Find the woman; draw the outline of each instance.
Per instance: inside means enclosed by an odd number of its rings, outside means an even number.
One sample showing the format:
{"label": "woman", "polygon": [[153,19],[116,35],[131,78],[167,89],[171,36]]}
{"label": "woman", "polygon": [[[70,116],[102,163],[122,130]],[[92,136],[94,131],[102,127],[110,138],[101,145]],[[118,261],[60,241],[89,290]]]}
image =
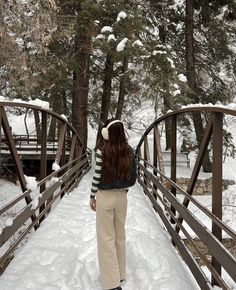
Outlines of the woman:
{"label": "woman", "polygon": [[96,223],[99,265],[101,276],[101,281],[103,289],[117,290],[121,290],[120,283],[125,280],[126,276],[125,230],[125,222],[127,210],[127,188],[135,184],[136,178],[136,167],[134,155],[131,147],[129,146],[125,135],[123,123],[119,120],[110,119],[106,122],[104,127],[101,132],[103,139],[99,144],[96,151],[96,162],[91,191],[90,200],[90,206],[92,210],[96,211]]}

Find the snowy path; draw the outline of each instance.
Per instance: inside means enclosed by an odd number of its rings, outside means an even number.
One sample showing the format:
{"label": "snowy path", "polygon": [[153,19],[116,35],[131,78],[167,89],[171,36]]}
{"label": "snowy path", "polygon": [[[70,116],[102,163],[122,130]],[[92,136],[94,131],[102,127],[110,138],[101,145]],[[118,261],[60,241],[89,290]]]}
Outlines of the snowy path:
{"label": "snowy path", "polygon": [[[89,209],[88,202],[92,171],[83,178],[80,186],[63,199],[42,225],[38,231],[33,234],[27,243],[17,254],[0,279],[0,290],[25,290],[29,289],[38,290],[100,290],[99,274],[96,249],[95,214]],[[123,288],[125,290],[192,290],[199,289],[185,265],[171,244],[170,240],[142,192],[140,185],[135,185],[128,193],[127,242],[127,281]]]}

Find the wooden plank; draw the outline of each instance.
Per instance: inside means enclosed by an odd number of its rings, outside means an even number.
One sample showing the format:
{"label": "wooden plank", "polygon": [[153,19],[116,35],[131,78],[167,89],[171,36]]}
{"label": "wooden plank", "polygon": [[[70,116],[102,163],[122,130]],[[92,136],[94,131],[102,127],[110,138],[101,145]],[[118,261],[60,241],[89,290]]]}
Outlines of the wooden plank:
{"label": "wooden plank", "polygon": [[[63,122],[60,128],[57,147],[57,150],[55,158],[55,163],[59,165],[61,160],[62,152],[63,154],[63,149],[65,145],[65,139],[67,123]],[[51,202],[51,198],[50,197],[47,201],[47,205],[48,204]],[[48,213],[52,210],[51,209],[50,207],[47,213]]]}
{"label": "wooden plank", "polygon": [[[40,134],[42,138],[41,141],[41,152],[40,169],[40,180],[41,180],[47,176],[47,113],[43,111],[42,112],[42,134]],[[42,192],[45,188],[46,187],[42,185],[42,187],[40,187],[40,192]]]}
{"label": "wooden plank", "polygon": [[[223,149],[222,151],[223,145],[223,113],[211,113],[214,115],[213,130],[213,155],[212,178],[212,213],[216,216],[222,221],[222,179]],[[219,241],[222,241],[222,231],[220,227],[212,221],[212,232],[216,237]],[[221,266],[213,254],[212,259],[212,265],[221,276]],[[212,275],[212,285],[219,285],[213,276]]]}
{"label": "wooden plank", "polygon": [[[177,132],[176,134],[177,126],[177,116],[175,115],[173,115],[171,119],[172,119],[171,126],[171,180],[176,183],[176,165],[177,159],[176,155],[177,151],[176,146],[177,138],[176,140]],[[172,185],[171,190],[171,191],[175,196],[176,194],[176,190]]]}
{"label": "wooden plank", "polygon": [[[2,108],[2,125],[3,129],[11,154],[13,161],[16,167],[17,173],[20,183],[23,193],[26,189],[26,183],[24,175],[23,168],[21,164],[20,158],[17,152],[15,147],[15,143],[13,137],[8,121],[4,108]],[[27,203],[31,202],[31,198],[28,196],[26,199]]]}
{"label": "wooden plank", "polygon": [[[48,204],[42,213],[40,213],[36,220],[30,224],[26,230],[22,232],[20,236],[17,239],[8,249],[0,259],[0,263],[1,263],[6,260],[31,229],[39,219],[41,219],[44,214],[48,211],[52,204],[57,198],[60,194],[60,191],[59,193],[55,195],[53,200]],[[74,183],[79,182],[84,174],[91,168],[87,166],[88,159],[84,157],[84,160],[78,163],[69,173],[69,174],[65,173],[62,178],[64,182],[69,178],[72,173],[73,175],[75,171],[79,175],[78,179],[75,175],[75,178],[77,178],[74,182]],[[58,187],[58,185],[57,185],[52,189],[48,189],[42,200],[39,200],[39,205],[40,207],[40,203],[45,201],[48,197],[48,195],[52,194]],[[5,237],[6,240],[6,235],[7,231],[3,237],[3,231],[0,236],[0,244],[3,243]],[[24,212],[21,217],[23,219],[31,214],[28,212],[29,213]],[[80,169],[84,172],[81,174],[78,169]],[[68,190],[69,191],[73,188],[73,184]],[[31,208],[31,205],[28,205],[27,208]],[[5,228],[4,231],[6,231]],[[46,178],[45,181],[46,183]]]}
{"label": "wooden plank", "polygon": [[[211,116],[206,127],[200,146],[199,153],[195,162],[194,167],[192,172],[187,190],[188,195],[192,195],[193,190],[197,180],[198,175],[200,171],[204,157],[206,151],[212,135],[213,125],[213,120],[212,116]],[[183,202],[183,206],[188,207],[189,201],[189,199],[185,197]],[[180,216],[178,220],[181,224],[183,220],[181,216]],[[176,227],[176,231],[179,232],[180,228],[179,230],[178,224]]]}
{"label": "wooden plank", "polygon": [[150,173],[152,172],[147,171],[143,165],[140,162],[138,165],[145,173],[148,177],[157,187],[164,195],[168,200],[175,208],[188,224],[202,241],[211,251],[211,252],[221,264],[231,277],[236,282],[236,259],[220,242],[203,224],[192,215],[186,207],[182,204],[165,188],[163,184],[159,182],[157,178]]}
{"label": "wooden plank", "polygon": [[[177,116],[175,115],[174,114],[171,118],[171,179],[175,184],[176,182],[176,151],[177,153],[176,145],[177,131],[176,133],[177,127]],[[175,197],[176,195],[176,188],[173,186],[168,185],[167,188],[171,187],[171,192]],[[171,205],[171,211],[173,214],[174,216],[176,213],[175,208]],[[172,217],[171,219],[171,223],[175,223],[175,222]]]}
{"label": "wooden plank", "polygon": [[[41,150],[40,169],[40,180],[44,179],[47,175],[47,112],[42,111],[42,133],[40,133],[41,139]],[[45,190],[46,186],[44,182],[40,187],[40,193],[41,193]],[[45,206],[45,204],[43,203],[39,211],[40,213],[44,210]],[[43,215],[39,222],[41,223],[45,216]],[[38,133],[39,135],[39,132]]]}
{"label": "wooden plank", "polygon": [[150,162],[150,153],[148,140],[147,136],[145,136],[144,141],[144,159]]}
{"label": "wooden plank", "polygon": [[[164,174],[165,174],[164,163],[162,152],[160,140],[160,135],[159,131],[158,126],[155,126],[154,129],[154,137],[156,144],[157,151],[157,155],[159,163],[159,170]],[[162,176],[160,178],[162,181]]]}
{"label": "wooden plank", "polygon": [[[13,161],[15,165],[20,184],[23,192],[24,192],[27,190],[26,186],[26,182],[24,174],[22,165],[20,159],[20,158],[15,147],[15,143],[13,137],[9,123],[7,118],[6,113],[4,108],[2,108],[2,123],[3,129],[11,154]],[[32,200],[29,194],[28,193],[25,197],[26,203],[29,204]],[[36,218],[35,214],[31,216],[32,221],[34,221]],[[36,223],[35,228],[36,230],[38,226],[38,225]]]}
{"label": "wooden plank", "polygon": [[58,141],[57,150],[55,160],[55,161],[58,165],[60,162],[63,149],[64,145],[65,145],[64,143],[66,132],[66,128],[67,124],[65,123],[63,123],[60,129]]}
{"label": "wooden plank", "polygon": [[1,165],[1,148],[2,136],[1,132],[2,126],[2,108],[0,105],[0,167]]}
{"label": "wooden plank", "polygon": [[71,142],[71,145],[69,157],[69,162],[73,160],[75,153],[75,149],[77,137],[76,134],[73,134]]}
{"label": "wooden plank", "polygon": [[[165,206],[166,205],[163,200],[160,196],[157,191],[152,192],[152,190],[146,186],[140,178],[139,177],[139,182],[142,187],[143,187],[145,192],[148,196],[154,208],[158,213],[161,218],[167,219],[167,217],[166,212],[163,216],[163,208],[157,203],[156,205],[156,196],[157,196],[159,200],[165,208],[165,209],[169,214],[173,220],[178,223],[178,219],[174,216],[170,208]],[[208,268],[219,284],[222,289],[227,290],[229,290],[224,280],[219,275],[217,272],[209,262],[206,256],[202,253],[194,242],[190,235],[187,231],[182,225],[180,222],[179,224],[178,224],[181,229],[181,230],[187,238],[191,244],[198,253],[202,260]],[[179,249],[182,255],[187,254],[182,252],[182,250],[188,250],[184,243],[184,249]],[[200,285],[201,285],[201,289],[205,289],[204,280],[203,280]],[[190,259],[190,261],[186,260],[186,263],[190,266],[192,266],[192,263]],[[173,227],[172,225],[170,234],[172,237],[173,231]],[[176,238],[183,240],[182,237],[181,237],[177,234]],[[172,238],[172,242],[176,247],[175,239]],[[194,262],[198,261],[193,257],[191,253],[192,258],[194,258]],[[209,282],[207,278],[206,281],[209,286]],[[157,205],[160,209],[160,211],[157,210]],[[153,197],[155,198],[155,202],[154,203]],[[167,226],[167,230],[169,231],[169,229]],[[195,280],[198,280],[197,276]],[[176,231],[174,233],[176,236]],[[191,271],[193,269],[190,267]],[[187,263],[190,262],[190,265]]]}
{"label": "wooden plank", "polygon": [[158,213],[171,236],[173,240],[175,245],[177,246],[181,254],[188,266],[196,280],[202,290],[208,290],[212,289],[212,288],[209,282],[205,276],[205,275],[198,264],[197,263],[190,252],[187,248],[178,234],[174,229],[173,226],[168,219],[167,219],[165,214],[162,209],[153,196],[149,193],[147,193],[148,196],[153,205],[153,206]]}
{"label": "wooden plank", "polygon": [[[30,218],[30,216],[34,215],[37,208],[33,209],[31,204],[28,204],[14,219],[12,225],[12,226],[4,228],[0,236],[0,247]],[[66,184],[66,183],[75,172],[80,173],[80,168],[83,168],[87,161],[88,160],[84,159],[76,164],[75,166],[61,176],[60,181],[56,182],[46,189],[42,194],[41,199],[40,197],[38,201],[38,205],[39,209],[51,196],[50,203],[53,199],[53,196],[54,192],[60,188],[62,183]]]}
{"label": "wooden plank", "polygon": [[[157,154],[157,150],[156,139],[155,132],[153,129],[153,164],[154,168],[158,168],[157,167],[157,158],[158,158]],[[153,174],[157,176],[157,171],[154,169],[153,170]]]}

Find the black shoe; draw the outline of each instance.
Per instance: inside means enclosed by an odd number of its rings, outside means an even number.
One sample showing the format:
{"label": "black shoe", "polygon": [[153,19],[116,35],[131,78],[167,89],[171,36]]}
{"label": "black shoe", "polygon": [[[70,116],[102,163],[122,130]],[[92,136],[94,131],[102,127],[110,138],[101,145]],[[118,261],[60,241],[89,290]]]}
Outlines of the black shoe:
{"label": "black shoe", "polygon": [[112,290],[122,290],[122,288],[120,286],[115,288],[109,289]]}

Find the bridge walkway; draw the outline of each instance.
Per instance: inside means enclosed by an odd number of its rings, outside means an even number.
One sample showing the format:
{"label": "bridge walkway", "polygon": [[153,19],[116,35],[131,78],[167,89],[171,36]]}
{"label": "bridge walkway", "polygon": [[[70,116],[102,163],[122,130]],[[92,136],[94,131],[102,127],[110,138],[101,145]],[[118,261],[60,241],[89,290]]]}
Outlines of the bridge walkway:
{"label": "bridge walkway", "polygon": [[[88,173],[85,175],[77,188],[63,198],[57,206],[43,222],[38,230],[32,234],[24,247],[17,251],[15,257],[0,278],[0,290],[25,290],[29,289],[38,290],[100,290],[99,273],[96,248],[95,215],[88,206],[90,186],[93,170]],[[171,243],[171,239],[144,194],[140,186],[136,184],[128,193],[127,236],[127,281],[123,286],[124,290],[190,290],[200,289],[189,270]]]}

